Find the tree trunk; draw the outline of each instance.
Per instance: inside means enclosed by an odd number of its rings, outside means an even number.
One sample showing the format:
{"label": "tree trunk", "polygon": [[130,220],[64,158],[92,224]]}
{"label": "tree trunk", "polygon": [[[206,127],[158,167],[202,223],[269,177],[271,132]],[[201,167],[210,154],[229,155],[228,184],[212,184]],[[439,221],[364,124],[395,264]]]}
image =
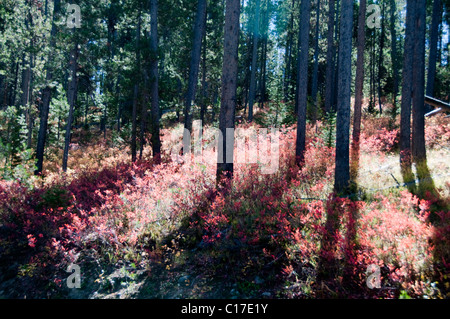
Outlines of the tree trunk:
{"label": "tree trunk", "polygon": [[[32,140],[33,132],[34,118],[32,112],[32,100],[34,80],[33,67],[34,69],[35,57],[34,47],[35,45],[34,32],[32,32],[32,37],[30,41],[30,47],[31,49],[29,53],[29,65],[27,71],[28,75],[27,80],[28,80],[28,84],[26,88],[23,92],[24,95],[26,91],[26,96],[23,97],[26,99],[22,101],[27,108],[27,148],[30,149],[32,148]],[[28,13],[28,22],[32,30],[34,25],[33,17],[30,10]]]}
{"label": "tree trunk", "polygon": [[349,144],[350,112],[351,82],[352,75],[351,68],[352,40],[353,10],[353,0],[342,0],[340,27],[340,35],[338,79],[338,89],[336,129],[336,161],[334,190],[338,194],[348,190],[350,180],[349,165]]}
{"label": "tree trunk", "polygon": [[185,112],[184,127],[190,132],[192,129],[192,120],[191,107],[194,100],[197,86],[202,43],[203,34],[204,34],[206,14],[206,7],[207,5],[206,0],[198,0],[196,17],[194,27],[193,45],[192,47],[190,67],[188,86],[185,103]]}
{"label": "tree trunk", "polygon": [[149,91],[148,93],[149,78],[148,71],[144,69],[142,72],[143,74],[143,80],[144,84],[143,85],[144,87],[141,94],[142,96],[141,109],[140,122],[139,141],[140,139],[139,152],[139,160],[142,160],[144,148],[146,143],[145,138],[145,133],[147,129],[147,122],[148,112],[147,107],[149,100]]}
{"label": "tree trunk", "polygon": [[50,84],[53,79],[53,70],[54,50],[56,42],[56,38],[57,28],[56,22],[58,18],[60,10],[60,0],[55,0],[54,5],[52,22],[52,26],[50,38],[50,51],[48,58],[46,62],[46,85],[42,93],[42,106],[40,114],[40,123],[39,132],[36,151],[37,164],[37,168],[35,171],[36,176],[41,173],[43,168],[43,163],[46,139],[47,133],[48,121],[49,107],[51,99],[51,91]]}
{"label": "tree trunk", "polygon": [[245,64],[245,71],[244,92],[244,109],[243,116],[245,117],[247,114],[247,109],[249,101],[249,94],[251,66],[251,61],[252,41],[252,36],[248,35],[247,36],[247,43],[246,41],[247,48]]}
{"label": "tree trunk", "polygon": [[415,0],[408,0],[407,4],[406,25],[404,51],[404,58],[402,76],[403,80],[402,85],[401,116],[400,129],[400,164],[403,177],[405,184],[410,182],[415,178],[412,176],[411,131],[411,109],[412,89],[414,53],[414,38],[415,28],[414,24],[415,20]]}
{"label": "tree trunk", "polygon": [[324,110],[327,115],[330,112],[332,103],[332,87],[334,68],[334,62],[335,52],[334,39],[333,37],[334,33],[334,29],[335,21],[334,23],[335,11],[335,0],[329,0],[328,24],[327,43],[327,56],[326,54],[327,60],[326,74],[325,85],[325,99]]}
{"label": "tree trunk", "polygon": [[[436,71],[437,55],[437,48],[439,33],[439,28],[441,13],[442,5],[441,0],[433,0],[433,6],[432,21],[430,35],[430,44],[429,59],[427,81],[426,94],[429,96],[434,97],[434,87]],[[428,112],[430,109],[428,107]]]}
{"label": "tree trunk", "polygon": [[118,106],[116,122],[117,122],[117,132],[120,132],[121,130],[121,125],[122,109],[122,105],[120,95],[121,95],[120,90],[120,85],[121,77],[119,74],[116,84],[116,95],[118,98]]}
{"label": "tree trunk", "polygon": [[207,67],[206,69],[207,63],[206,65],[207,57],[207,42],[206,44],[207,38],[206,36],[207,32],[206,28],[207,26],[207,18],[205,18],[204,23],[203,41],[202,46],[203,50],[202,55],[202,79],[201,83],[202,87],[201,93],[200,108],[200,119],[203,124],[205,121],[205,115],[207,112],[207,100],[206,102],[207,96],[207,83],[206,79]]}
{"label": "tree trunk", "polygon": [[141,19],[141,12],[139,9],[138,18],[138,23],[136,33],[136,71],[137,75],[135,84],[134,85],[133,99],[132,114],[132,127],[131,146],[131,150],[132,162],[136,162],[137,144],[137,115],[138,99],[139,87],[140,71],[141,64],[140,61],[140,41]]}
{"label": "tree trunk", "polygon": [[[338,71],[340,55],[339,54],[338,45],[336,45],[335,54],[336,54],[334,59],[335,61],[334,65],[335,67],[333,72],[332,91],[332,109],[334,113],[336,112],[337,102],[337,95],[338,88],[337,84],[338,80]],[[339,40],[340,30],[340,9],[341,7],[340,0],[336,0],[336,8],[335,29],[334,27],[335,33],[335,43],[339,44],[340,38]]]}
{"label": "tree trunk", "polygon": [[33,127],[34,125],[34,117],[32,113],[33,104],[31,102],[33,98],[33,92],[34,78],[33,69],[34,65],[35,57],[34,53],[30,53],[30,80],[29,89],[28,106],[27,110],[28,114],[28,118],[27,145],[28,150],[32,148]]}
{"label": "tree trunk", "polygon": [[375,45],[376,33],[375,29],[372,29],[371,41],[370,56],[370,66],[369,64],[370,70],[370,94],[369,109],[369,113],[374,113],[375,111],[376,98],[375,89]]}
{"label": "tree trunk", "polygon": [[391,32],[391,55],[393,75],[393,90],[392,97],[393,95],[392,101],[393,105],[392,114],[392,119],[395,120],[397,113],[397,97],[399,88],[398,87],[398,81],[399,76],[398,73],[398,69],[397,42],[396,25],[395,27],[396,21],[396,14],[397,8],[395,0],[391,0],[390,6],[391,8],[390,24]]}
{"label": "tree trunk", "polygon": [[286,102],[289,98],[289,91],[290,93],[289,87],[291,83],[291,70],[292,58],[293,36],[293,28],[294,18],[295,0],[292,0],[290,19],[289,25],[288,28],[288,35],[285,52],[286,64],[284,82],[284,98]]}
{"label": "tree trunk", "polygon": [[19,61],[18,60],[15,64],[14,62],[14,70],[15,68],[14,75],[15,73],[14,78],[13,87],[11,91],[9,103],[10,106],[16,105],[17,87],[18,80],[18,76],[20,65]]}
{"label": "tree trunk", "polygon": [[[382,106],[381,98],[382,92],[381,81],[384,76],[384,68],[383,63],[384,53],[383,53],[385,38],[385,26],[384,19],[381,19],[381,31],[379,47],[379,51],[378,70],[378,78],[377,76],[378,84],[378,93],[379,111],[381,115],[383,111]],[[385,5],[383,1],[382,8],[382,17],[384,17],[385,7]]]}
{"label": "tree trunk", "polygon": [[20,105],[25,108],[25,117],[28,129],[27,132],[27,147],[31,149],[31,132],[30,128],[31,118],[30,105],[29,107],[30,96],[31,74],[32,70],[31,68],[32,58],[32,54],[30,53],[28,62],[27,64],[25,57],[25,53],[23,59],[23,64],[25,68],[22,71],[22,93],[20,101]]}
{"label": "tree trunk", "polygon": [[300,10],[301,10],[300,17],[299,44],[299,49],[300,49],[298,61],[298,81],[297,85],[298,97],[297,131],[296,150],[296,162],[299,167],[304,163],[304,154],[306,147],[306,116],[308,96],[308,68],[309,46],[310,17],[311,5],[310,0],[302,0]]}
{"label": "tree trunk", "polygon": [[232,179],[233,171],[234,131],[235,123],[236,94],[237,84],[238,60],[239,28],[240,0],[226,0],[226,5],[224,37],[224,51],[222,73],[222,84],[221,103],[219,119],[219,129],[222,133],[223,137],[222,142],[222,147],[218,147],[217,179],[219,183],[224,175],[229,179]]}
{"label": "tree trunk", "polygon": [[256,77],[257,55],[258,48],[259,32],[259,27],[260,5],[260,0],[256,0],[255,17],[253,28],[253,43],[252,52],[251,75],[250,79],[249,98],[249,102],[248,121],[251,122],[253,121],[253,107],[255,99],[256,91]]}
{"label": "tree trunk", "polygon": [[157,22],[158,14],[158,0],[150,0],[151,27],[150,36],[150,49],[151,53],[150,74],[150,85],[151,107],[151,139],[153,156],[155,163],[160,163],[161,159],[161,150],[160,127],[160,117],[159,94],[158,92],[159,88],[158,59],[158,32],[157,28],[158,20]]}
{"label": "tree trunk", "polygon": [[77,90],[77,71],[78,49],[78,44],[75,40],[75,45],[73,49],[72,49],[70,61],[71,79],[69,83],[68,98],[69,109],[69,113],[66,126],[65,140],[65,144],[63,156],[62,168],[65,173],[67,171],[67,167],[69,148],[71,137],[71,129],[73,120],[74,106],[76,100]]}
{"label": "tree trunk", "polygon": [[[265,32],[263,35],[261,46],[261,55],[260,60],[261,64],[260,71],[259,90],[260,94],[259,103],[259,107],[261,110],[264,106],[264,104],[266,96],[266,82],[267,78],[266,76],[267,72],[266,68],[267,60],[267,35]],[[263,25],[265,25],[266,20],[267,12],[263,15]]]}
{"label": "tree trunk", "polygon": [[356,180],[358,174],[359,164],[360,141],[361,123],[361,113],[363,96],[364,78],[364,60],[365,38],[365,20],[367,1],[365,0],[361,0],[360,3],[358,20],[357,41],[357,57],[356,68],[355,91],[354,114],[353,124],[352,145],[351,179]]}
{"label": "tree trunk", "polygon": [[311,91],[313,108],[312,117],[313,123],[315,123],[317,118],[317,106],[318,108],[317,102],[318,80],[318,68],[319,62],[318,64],[319,50],[319,30],[320,8],[320,0],[317,0],[316,15],[315,35],[314,54],[314,62],[312,80],[312,84]]}
{"label": "tree trunk", "polygon": [[424,98],[425,84],[425,41],[426,19],[425,14],[426,0],[416,0],[416,7],[415,30],[414,58],[413,67],[413,119],[412,142],[412,149],[413,159],[417,167],[426,161],[425,132],[424,133],[425,121],[424,117],[425,111],[425,102]]}

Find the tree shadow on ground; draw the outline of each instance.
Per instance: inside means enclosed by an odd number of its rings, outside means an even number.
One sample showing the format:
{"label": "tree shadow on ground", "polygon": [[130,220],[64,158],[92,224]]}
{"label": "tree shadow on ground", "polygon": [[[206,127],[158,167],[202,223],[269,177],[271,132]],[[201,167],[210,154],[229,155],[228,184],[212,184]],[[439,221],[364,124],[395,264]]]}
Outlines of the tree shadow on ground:
{"label": "tree shadow on ground", "polygon": [[[278,275],[280,274],[283,263],[284,252],[279,246],[274,247],[269,238],[261,238],[256,244],[243,241],[230,224],[216,233],[221,237],[212,243],[204,239],[208,231],[202,224],[200,216],[204,213],[211,213],[210,208],[221,194],[216,189],[207,194],[208,200],[196,207],[193,213],[185,217],[179,228],[164,238],[158,245],[166,250],[161,256],[164,262],[153,264],[150,268],[149,275],[136,298],[162,298],[166,299],[181,298],[236,299],[273,298],[281,285]],[[261,253],[265,250],[277,250],[277,258],[269,260]],[[227,219],[234,221],[240,220],[235,211],[227,209]],[[225,202],[224,207],[229,207],[233,201],[230,196],[236,195],[231,192],[224,195]],[[196,224],[200,227],[189,227]]]}
{"label": "tree shadow on ground", "polygon": [[401,168],[404,184],[412,194],[417,196],[419,199],[428,201],[430,213],[427,220],[433,227],[434,231],[429,243],[433,245],[433,272],[432,276],[441,296],[445,298],[450,297],[450,244],[449,246],[450,238],[448,230],[450,226],[450,199],[441,197],[439,190],[436,187],[426,159],[415,163],[416,177],[411,166],[407,164]]}
{"label": "tree shadow on ground", "polygon": [[[346,197],[338,197],[334,194],[330,195],[326,205],[327,214],[320,245],[319,256],[319,260],[317,270],[317,284],[315,288],[315,295],[319,298],[392,298],[396,292],[394,288],[390,287],[381,289],[373,289],[374,287],[381,288],[381,286],[374,285],[370,278],[372,262],[371,259],[364,254],[365,248],[360,244],[357,236],[358,224],[361,203],[353,192],[353,194]],[[384,268],[379,271],[385,276],[387,269]],[[357,188],[355,183],[353,186]]]}
{"label": "tree shadow on ground", "polygon": [[[316,293],[319,298],[337,298],[356,297],[362,293],[361,271],[356,263],[358,249],[356,241],[357,223],[359,210],[357,203],[350,199],[337,197],[332,193],[327,202],[327,214],[320,245],[317,279]],[[341,234],[344,230],[345,235]]]}
{"label": "tree shadow on ground", "polygon": [[430,171],[428,167],[426,159],[421,162],[416,164],[416,168],[418,185],[415,193],[419,198],[428,202],[430,214],[427,221],[433,226],[434,231],[430,242],[434,245],[433,250],[433,279],[436,283],[441,297],[450,298],[450,235],[448,230],[450,229],[450,198],[443,198],[436,187]]}

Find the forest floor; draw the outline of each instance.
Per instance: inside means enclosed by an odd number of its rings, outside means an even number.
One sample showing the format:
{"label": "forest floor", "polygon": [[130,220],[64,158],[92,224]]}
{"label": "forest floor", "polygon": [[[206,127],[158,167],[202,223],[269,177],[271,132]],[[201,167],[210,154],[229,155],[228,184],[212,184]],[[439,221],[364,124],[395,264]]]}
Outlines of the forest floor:
{"label": "forest floor", "polygon": [[[308,147],[303,168],[299,172],[293,164],[292,152],[295,139],[295,126],[280,128],[280,160],[278,173],[270,175],[261,174],[259,165],[236,164],[233,185],[227,193],[215,187],[215,166],[196,161],[173,162],[166,155],[162,164],[154,166],[147,148],[142,161],[129,165],[129,155],[120,141],[101,143],[95,132],[77,131],[78,148],[71,150],[68,173],[63,177],[58,166],[59,151],[50,152],[44,180],[0,181],[0,298],[91,298],[95,299],[196,298],[450,298],[450,205],[450,123],[441,116],[427,121],[427,163],[433,182],[431,191],[415,196],[405,187],[398,165],[398,129],[388,129],[388,118],[368,118],[364,119],[358,186],[352,199],[331,197],[334,168],[334,147],[327,145],[324,123],[318,123],[318,129],[308,124]],[[179,143],[181,127],[163,131],[163,149],[170,149]],[[67,288],[72,274],[66,270],[71,263],[80,266],[81,288]],[[380,288],[371,289],[367,281],[369,265],[375,265],[380,271]],[[211,136],[205,135],[204,147],[210,142]]]}

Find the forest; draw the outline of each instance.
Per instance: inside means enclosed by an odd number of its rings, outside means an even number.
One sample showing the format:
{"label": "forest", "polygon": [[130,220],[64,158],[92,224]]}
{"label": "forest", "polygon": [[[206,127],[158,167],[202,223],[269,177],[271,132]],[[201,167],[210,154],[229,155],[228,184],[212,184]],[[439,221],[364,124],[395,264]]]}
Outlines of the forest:
{"label": "forest", "polygon": [[450,291],[450,0],[0,0],[0,299],[428,299],[449,299]]}

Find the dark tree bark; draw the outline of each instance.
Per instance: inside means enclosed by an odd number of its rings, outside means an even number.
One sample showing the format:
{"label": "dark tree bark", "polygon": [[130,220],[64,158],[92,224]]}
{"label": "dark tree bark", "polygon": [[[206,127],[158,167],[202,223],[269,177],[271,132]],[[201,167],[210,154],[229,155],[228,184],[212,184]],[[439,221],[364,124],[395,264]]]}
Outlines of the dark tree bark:
{"label": "dark tree bark", "polygon": [[327,61],[326,73],[325,86],[325,97],[324,110],[327,115],[330,112],[332,104],[332,92],[333,85],[332,87],[334,68],[335,47],[334,44],[334,27],[335,23],[334,19],[335,15],[335,0],[329,0],[328,24],[327,43],[327,55],[326,53]]}
{"label": "dark tree bark", "polygon": [[[31,149],[32,145],[32,136],[33,124],[34,120],[32,114],[32,103],[30,103],[32,98],[33,86],[33,73],[34,57],[34,53],[29,53],[29,59],[26,68],[23,72],[22,81],[22,90],[21,105],[26,108],[25,115],[26,115],[27,131],[27,148]],[[33,46],[33,44],[30,45]]]}
{"label": "dark tree bark", "polygon": [[33,126],[34,128],[34,117],[32,113],[33,104],[31,102],[33,99],[34,78],[34,74],[32,70],[33,70],[35,61],[35,53],[30,53],[30,82],[29,87],[28,106],[27,111],[28,115],[28,119],[27,126],[28,124],[27,141],[27,148],[30,149],[32,148]]}
{"label": "dark tree bark", "polygon": [[432,21],[430,33],[430,42],[429,61],[428,68],[427,81],[426,94],[429,96],[434,97],[434,88],[436,71],[437,55],[437,49],[439,34],[439,27],[441,15],[442,5],[441,0],[433,0],[433,6]]}
{"label": "dark tree bark", "polygon": [[372,115],[375,111],[376,98],[375,87],[375,63],[376,65],[375,58],[375,46],[376,34],[375,29],[372,29],[371,39],[370,58],[370,85],[369,102],[369,106],[368,110]]}
{"label": "dark tree bark", "polygon": [[158,19],[158,0],[150,0],[151,27],[150,36],[150,49],[151,53],[150,74],[151,117],[152,123],[151,127],[152,131],[151,130],[152,138],[151,136],[152,149],[154,160],[158,164],[161,160],[161,150],[160,127],[160,117],[159,94],[158,92],[159,88],[158,59],[158,33],[157,29]]}
{"label": "dark tree bark", "polygon": [[[384,71],[385,69],[383,64],[384,58],[384,54],[383,52],[385,40],[385,22],[384,18],[382,19],[381,20],[381,30],[379,46],[378,73],[377,79],[378,89],[378,93],[379,111],[381,115],[383,111],[381,99],[382,91],[381,83],[382,79],[384,76]],[[383,18],[385,14],[385,4],[383,1],[382,6],[382,16]]]}
{"label": "dark tree bark", "polygon": [[122,109],[122,104],[121,100],[120,87],[121,77],[119,74],[116,84],[116,96],[118,97],[117,116],[116,120],[117,126],[117,132],[119,132],[121,131],[121,127]]}
{"label": "dark tree bark", "polygon": [[[115,10],[115,3],[113,2],[110,7],[108,13],[107,21],[108,31],[107,39],[108,47],[108,54],[107,73],[111,72],[112,62],[113,57],[114,59],[115,47],[115,38],[116,32],[115,28],[117,21]],[[103,131],[104,139],[106,142],[107,126],[107,105],[105,105],[103,115],[101,122],[101,130]],[[109,93],[113,95],[113,90],[114,80],[110,75],[106,80],[106,87]]]}
{"label": "dark tree bark", "polygon": [[139,9],[138,18],[138,23],[136,33],[136,69],[137,77],[134,86],[133,98],[132,115],[132,127],[131,146],[131,150],[132,162],[136,162],[137,150],[137,113],[138,101],[139,87],[140,71],[141,64],[140,61],[141,57],[140,56],[140,43],[141,21],[141,12]]}
{"label": "dark tree bark", "polygon": [[75,40],[75,45],[71,52],[70,63],[71,79],[69,83],[68,95],[69,113],[66,126],[65,139],[65,143],[63,155],[62,168],[65,173],[67,170],[67,166],[69,149],[71,137],[71,129],[73,120],[74,106],[76,100],[77,90],[77,71],[78,49],[78,44]]}
{"label": "dark tree bark", "polygon": [[144,87],[141,93],[141,104],[140,125],[139,138],[140,142],[139,149],[139,160],[142,160],[144,150],[146,142],[145,138],[145,134],[147,130],[147,126],[148,110],[147,106],[149,102],[149,90],[148,90],[150,79],[149,81],[149,77],[148,70],[145,69],[142,71],[143,75]]}
{"label": "dark tree bark", "polygon": [[207,51],[206,40],[206,18],[205,20],[205,28],[204,26],[205,31],[203,36],[203,40],[202,47],[203,48],[202,55],[202,75],[201,86],[202,84],[200,103],[200,119],[203,125],[207,108],[206,102],[207,94],[206,70]]}
{"label": "dark tree bark", "polygon": [[261,33],[262,37],[261,52],[260,63],[261,61],[260,72],[259,89],[260,95],[259,104],[259,108],[262,109],[266,100],[267,76],[267,57],[268,35],[268,28],[269,24],[268,17],[268,9],[267,4],[268,6],[267,0],[264,12],[262,16],[262,27],[264,28]]}
{"label": "dark tree bark", "polygon": [[192,49],[188,84],[188,88],[185,101],[185,114],[184,125],[187,130],[190,131],[192,130],[192,117],[191,110],[192,104],[194,100],[197,86],[202,43],[203,34],[204,34],[206,14],[206,7],[207,5],[206,0],[198,0],[196,17],[194,25],[194,29],[193,44]]}
{"label": "dark tree bark", "polygon": [[400,129],[400,164],[403,177],[405,184],[410,182],[415,178],[412,176],[411,131],[411,109],[412,91],[414,46],[415,20],[416,0],[408,0],[407,4],[406,25],[404,51],[404,58],[402,76],[403,80],[402,85],[401,116]]}
{"label": "dark tree bark", "polygon": [[[35,37],[33,31],[30,42],[29,63],[27,70],[26,80],[28,83],[23,91],[23,96],[22,105],[27,107],[26,113],[27,127],[27,148],[30,149],[32,148],[32,140],[33,134],[34,118],[32,112],[32,107],[33,107],[31,102],[33,98],[34,76],[33,70],[35,61],[35,57],[36,53],[34,52],[35,42]],[[28,12],[27,22],[33,30],[34,23],[33,18],[30,9]]]}
{"label": "dark tree bark", "polygon": [[360,140],[361,126],[361,113],[363,96],[364,78],[364,60],[365,38],[365,20],[367,1],[365,0],[361,0],[360,3],[358,19],[357,42],[357,57],[356,68],[355,91],[354,114],[353,124],[352,145],[351,179],[355,180],[357,177],[359,166]]}
{"label": "dark tree bark", "polygon": [[392,101],[393,105],[392,114],[392,119],[395,120],[397,113],[397,97],[399,88],[398,81],[399,83],[398,66],[397,43],[396,22],[396,14],[397,8],[395,0],[391,0],[390,5],[391,13],[390,18],[391,40],[391,55],[393,75],[393,84]]}
{"label": "dark tree bark", "polygon": [[255,17],[253,29],[253,44],[252,51],[251,74],[250,79],[249,98],[249,102],[248,121],[251,122],[253,121],[253,107],[255,99],[256,91],[256,76],[257,60],[257,56],[259,36],[259,29],[260,7],[260,0],[256,0]]}
{"label": "dark tree bark", "polygon": [[339,40],[340,32],[340,11],[341,5],[340,0],[336,0],[336,10],[335,25],[334,29],[335,33],[335,40],[336,46],[335,51],[334,66],[332,86],[332,110],[335,114],[336,112],[337,103],[337,99],[338,93],[337,95],[338,87],[337,83],[338,81],[338,75],[339,61],[340,57],[338,47],[340,39]]}
{"label": "dark tree bark", "polygon": [[412,149],[413,159],[417,166],[418,166],[426,161],[425,132],[424,133],[425,123],[425,101],[424,97],[425,89],[425,42],[426,18],[425,14],[426,0],[416,0],[416,6],[414,57],[413,68],[413,120],[412,143]]}
{"label": "dark tree bark", "polygon": [[30,58],[27,63],[24,53],[24,56],[22,60],[22,62],[24,68],[22,71],[22,79],[21,81],[22,85],[22,89],[21,87],[22,92],[20,100],[20,105],[24,106],[25,107],[28,105],[30,96],[30,90],[31,70],[31,56],[30,54]]}
{"label": "dark tree bark", "polygon": [[247,52],[246,50],[245,71],[244,92],[244,109],[243,116],[247,116],[247,109],[249,101],[249,94],[251,66],[252,46],[252,36],[248,35],[247,34],[246,40]]}
{"label": "dark tree bark", "polygon": [[308,67],[309,45],[310,18],[311,4],[309,0],[302,0],[300,8],[301,12],[300,17],[299,44],[298,73],[298,84],[297,82],[298,100],[297,127],[296,154],[296,162],[299,167],[304,163],[304,154],[306,147],[306,116],[308,95]]}
{"label": "dark tree bark", "polygon": [[56,38],[57,30],[56,22],[58,18],[60,10],[60,0],[55,0],[54,4],[52,25],[50,39],[50,51],[48,58],[46,62],[46,85],[42,93],[42,106],[40,114],[40,123],[39,132],[36,151],[37,164],[37,168],[35,171],[36,176],[41,173],[43,168],[43,163],[46,139],[47,134],[49,107],[51,99],[51,90],[50,84],[53,78],[53,68],[54,50],[56,42]]}
{"label": "dark tree bark", "polygon": [[343,0],[342,3],[340,25],[340,35],[338,79],[338,89],[336,131],[336,159],[334,191],[339,194],[347,190],[350,186],[349,159],[349,141],[350,117],[351,77],[352,79],[351,66],[352,42],[353,12],[353,0]]}
{"label": "dark tree bark", "polygon": [[16,105],[17,87],[18,81],[18,77],[20,65],[19,61],[17,60],[14,64],[14,78],[12,90],[11,89],[10,96],[9,105]]}
{"label": "dark tree bark", "polygon": [[[239,28],[240,0],[226,0],[226,5],[224,39],[224,52],[222,74],[222,84],[221,103],[219,119],[219,130],[223,133],[222,148],[219,145],[217,171],[217,177],[219,183],[223,175],[231,180],[233,173],[233,159],[235,115],[237,82],[238,60]],[[233,134],[229,129],[233,129]]]}
{"label": "dark tree bark", "polygon": [[312,118],[314,124],[317,118],[317,107],[318,107],[317,103],[318,81],[318,68],[319,62],[318,64],[319,52],[319,34],[320,4],[320,0],[317,0],[316,9],[316,20],[315,31],[314,58],[314,62],[312,80],[311,92],[313,107]]}
{"label": "dark tree bark", "polygon": [[295,0],[292,0],[290,18],[290,23],[289,21],[287,40],[285,51],[286,67],[284,73],[285,71],[284,82],[284,98],[286,102],[289,98],[289,94],[290,92],[289,85],[293,83],[291,83],[292,78],[291,77],[292,53],[293,43],[293,28],[294,18]]}

